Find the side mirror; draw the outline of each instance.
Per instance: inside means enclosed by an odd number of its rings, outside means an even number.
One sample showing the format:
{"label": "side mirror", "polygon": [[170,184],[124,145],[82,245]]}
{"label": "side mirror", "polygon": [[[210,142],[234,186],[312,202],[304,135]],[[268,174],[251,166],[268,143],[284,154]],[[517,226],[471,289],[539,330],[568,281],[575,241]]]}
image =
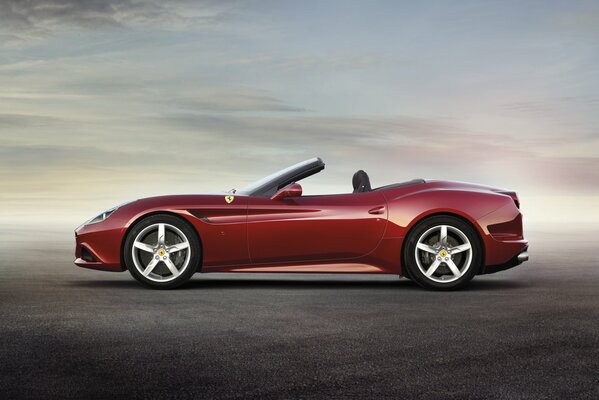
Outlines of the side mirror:
{"label": "side mirror", "polygon": [[271,198],[273,200],[282,200],[289,197],[298,197],[302,195],[302,188],[300,184],[296,183],[292,183],[282,188],[274,194]]}

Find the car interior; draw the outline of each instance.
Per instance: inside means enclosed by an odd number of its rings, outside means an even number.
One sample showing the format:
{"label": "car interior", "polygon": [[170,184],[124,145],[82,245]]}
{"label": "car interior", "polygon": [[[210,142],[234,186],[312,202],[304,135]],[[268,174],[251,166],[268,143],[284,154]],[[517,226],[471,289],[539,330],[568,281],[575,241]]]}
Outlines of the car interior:
{"label": "car interior", "polygon": [[[284,188],[288,185],[309,177],[321,171],[325,168],[325,164],[320,158],[316,157],[297,164],[293,165],[257,181],[244,189],[234,192],[243,195],[266,197],[272,197],[280,190]],[[409,185],[425,183],[423,179],[414,179],[410,181],[392,184],[372,189],[368,174],[362,170],[358,170],[352,177],[353,194],[365,193],[370,192],[402,187]]]}
{"label": "car interior", "polygon": [[353,189],[353,193],[359,193],[368,192],[372,190],[368,174],[362,170],[358,170],[353,176],[352,181]]}

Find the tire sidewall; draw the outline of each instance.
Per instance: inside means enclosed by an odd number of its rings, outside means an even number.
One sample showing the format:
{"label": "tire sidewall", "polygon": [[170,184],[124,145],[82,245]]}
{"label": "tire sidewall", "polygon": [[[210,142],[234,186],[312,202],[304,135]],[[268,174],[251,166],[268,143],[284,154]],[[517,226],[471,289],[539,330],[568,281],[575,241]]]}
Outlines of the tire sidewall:
{"label": "tire sidewall", "polygon": [[[417,224],[409,233],[406,244],[404,248],[404,261],[406,268],[407,275],[421,286],[428,289],[439,290],[454,290],[462,288],[468,284],[480,270],[483,262],[483,254],[481,241],[478,232],[468,223],[459,218],[450,216],[434,216],[425,219]],[[455,227],[464,233],[470,242],[472,247],[472,259],[470,267],[463,276],[456,280],[448,283],[440,283],[427,278],[417,265],[415,257],[415,253],[417,242],[421,235],[429,229],[439,225],[446,225]]]}
{"label": "tire sidewall", "polygon": [[[201,248],[198,236],[194,229],[187,221],[175,216],[164,214],[158,214],[144,218],[135,224],[129,231],[125,240],[124,249],[124,259],[126,267],[134,278],[145,286],[158,289],[169,289],[178,287],[187,282],[197,270],[199,266],[201,257]],[[164,282],[156,282],[146,278],[141,273],[135,266],[133,259],[132,252],[133,243],[138,234],[147,227],[157,223],[163,223],[173,225],[183,232],[190,244],[191,256],[188,265],[183,273],[172,281]]]}

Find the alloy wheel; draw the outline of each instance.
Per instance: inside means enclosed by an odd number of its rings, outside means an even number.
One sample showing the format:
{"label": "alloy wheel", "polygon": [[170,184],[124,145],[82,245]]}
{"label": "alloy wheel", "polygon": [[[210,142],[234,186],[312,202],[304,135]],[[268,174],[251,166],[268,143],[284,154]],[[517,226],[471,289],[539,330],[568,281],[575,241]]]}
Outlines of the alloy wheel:
{"label": "alloy wheel", "polygon": [[449,283],[457,280],[466,274],[472,263],[472,244],[466,235],[459,229],[450,225],[437,225],[425,231],[419,238],[416,244],[415,251],[415,258],[417,266],[427,279],[431,280],[438,283]]}
{"label": "alloy wheel", "polygon": [[132,257],[135,267],[145,278],[155,282],[168,282],[173,280],[180,276],[186,269],[190,263],[191,255],[191,249],[189,240],[181,230],[171,224],[163,223],[155,223],[144,228],[135,238],[131,247]]}

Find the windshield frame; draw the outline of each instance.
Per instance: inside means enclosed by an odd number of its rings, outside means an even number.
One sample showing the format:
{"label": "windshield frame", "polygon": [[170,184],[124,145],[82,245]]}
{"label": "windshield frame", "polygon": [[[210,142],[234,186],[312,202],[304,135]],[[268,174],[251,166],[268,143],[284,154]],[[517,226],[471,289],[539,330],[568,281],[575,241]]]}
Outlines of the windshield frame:
{"label": "windshield frame", "polygon": [[236,191],[236,194],[251,196],[270,197],[274,195],[277,191],[291,183],[293,183],[313,175],[319,172],[325,168],[325,164],[318,156],[313,158],[306,160],[283,169],[267,176],[255,182],[240,190]]}

